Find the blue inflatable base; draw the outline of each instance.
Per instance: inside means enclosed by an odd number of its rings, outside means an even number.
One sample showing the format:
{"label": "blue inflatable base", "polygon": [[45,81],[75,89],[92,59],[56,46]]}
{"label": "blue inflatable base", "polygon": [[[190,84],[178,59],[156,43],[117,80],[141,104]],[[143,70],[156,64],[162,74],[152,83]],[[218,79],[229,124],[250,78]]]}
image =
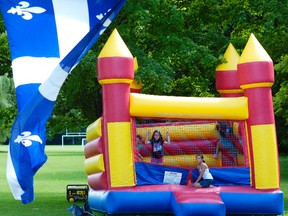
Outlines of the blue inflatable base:
{"label": "blue inflatable base", "polygon": [[283,214],[284,210],[284,201],[283,192],[279,190],[257,190],[248,186],[226,186],[211,188],[202,188],[198,189],[187,186],[179,185],[151,185],[147,186],[138,186],[122,189],[95,191],[91,190],[89,193],[88,202],[92,209],[110,214],[135,213],[166,213],[173,214],[178,216],[183,215],[207,215],[214,216],[230,214]]}

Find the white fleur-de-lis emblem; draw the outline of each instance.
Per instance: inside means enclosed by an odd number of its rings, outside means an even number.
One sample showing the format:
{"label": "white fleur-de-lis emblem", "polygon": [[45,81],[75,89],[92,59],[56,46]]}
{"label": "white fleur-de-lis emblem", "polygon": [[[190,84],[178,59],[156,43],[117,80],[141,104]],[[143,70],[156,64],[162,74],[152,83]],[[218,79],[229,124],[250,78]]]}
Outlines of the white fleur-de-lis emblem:
{"label": "white fleur-de-lis emblem", "polygon": [[[104,29],[102,29],[99,33],[101,36],[103,33],[106,29],[111,23],[112,21],[108,18],[103,24]],[[100,20],[112,9],[108,9],[106,14],[105,12],[104,15],[102,13],[98,15],[96,15],[96,17],[99,21]]]}
{"label": "white fleur-de-lis emblem", "polygon": [[17,143],[21,143],[26,147],[28,147],[32,145],[32,141],[35,141],[40,143],[41,145],[42,143],[42,142],[41,138],[37,135],[31,135],[31,132],[27,131],[25,131],[20,134],[22,135],[18,135],[16,139],[13,141]]}
{"label": "white fleur-de-lis emblem", "polygon": [[29,3],[25,1],[20,1],[22,2],[17,3],[21,6],[11,7],[11,9],[6,12],[9,13],[13,14],[17,13],[17,15],[22,16],[23,19],[28,20],[32,19],[33,17],[32,13],[34,13],[38,14],[42,13],[46,11],[44,8],[38,7],[29,7],[30,5]]}

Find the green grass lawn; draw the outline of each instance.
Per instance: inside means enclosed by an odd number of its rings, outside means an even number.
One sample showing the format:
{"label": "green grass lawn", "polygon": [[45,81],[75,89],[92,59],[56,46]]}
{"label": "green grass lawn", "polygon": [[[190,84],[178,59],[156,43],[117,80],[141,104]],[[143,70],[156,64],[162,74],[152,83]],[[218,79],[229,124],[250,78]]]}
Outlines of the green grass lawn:
{"label": "green grass lawn", "polygon": [[280,187],[281,189],[284,193],[284,209],[286,213],[287,216],[288,214],[288,155],[281,155],[280,158],[280,172],[281,176],[280,181]]}
{"label": "green grass lawn", "polygon": [[[12,195],[6,179],[6,168],[7,146],[0,146],[0,215],[7,216],[13,216],[17,215],[26,216],[38,216],[42,215],[49,216],[70,216],[73,214],[67,210],[72,204],[66,200],[66,184],[87,184],[87,177],[84,171],[84,151],[82,146],[46,146],[46,152],[48,156],[48,160],[35,176],[34,180],[35,192],[35,201],[27,205],[23,205],[20,201],[15,201]],[[280,156],[281,172],[281,189],[284,193],[285,211],[288,211],[288,155],[284,155]],[[83,202],[78,202],[76,205],[83,206]]]}
{"label": "green grass lawn", "polygon": [[[7,146],[0,146],[0,215],[7,216],[17,215],[26,216],[57,216],[73,215],[67,210],[72,204],[67,201],[66,196],[66,184],[87,184],[87,176],[84,170],[84,151],[82,146],[64,146],[63,148],[60,146],[46,146],[46,152],[48,156],[48,160],[37,173],[34,179],[35,201],[27,205],[23,205],[20,201],[15,201],[12,195],[6,179],[6,168]],[[84,206],[81,202],[77,205]]]}

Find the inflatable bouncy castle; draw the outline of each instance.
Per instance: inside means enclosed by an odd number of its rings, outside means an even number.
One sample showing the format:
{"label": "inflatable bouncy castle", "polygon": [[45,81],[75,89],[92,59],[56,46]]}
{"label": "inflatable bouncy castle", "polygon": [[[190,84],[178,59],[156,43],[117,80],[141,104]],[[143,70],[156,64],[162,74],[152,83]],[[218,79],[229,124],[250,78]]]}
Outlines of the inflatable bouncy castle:
{"label": "inflatable bouncy castle", "polygon": [[[240,57],[231,43],[224,55],[226,61],[216,68],[216,87],[220,94],[220,98],[209,98],[162,96],[141,94],[141,82],[134,81],[134,74],[137,70],[137,61],[132,55],[116,30],[114,30],[98,57],[98,81],[102,85],[103,113],[101,117],[87,127],[84,168],[88,176],[88,183],[91,189],[88,200],[92,209],[110,214],[133,213],[165,213],[177,215],[215,215],[238,214],[282,214],[284,210],[283,192],[279,188],[279,165],[271,87],[274,81],[274,72],[272,60],[254,36],[251,35]],[[196,160],[196,154],[202,154],[214,178],[213,187],[205,188],[197,188],[191,187],[199,175]],[[144,143],[156,129],[160,132],[164,140],[169,140],[163,146],[163,162],[155,164],[152,159],[152,145]]]}

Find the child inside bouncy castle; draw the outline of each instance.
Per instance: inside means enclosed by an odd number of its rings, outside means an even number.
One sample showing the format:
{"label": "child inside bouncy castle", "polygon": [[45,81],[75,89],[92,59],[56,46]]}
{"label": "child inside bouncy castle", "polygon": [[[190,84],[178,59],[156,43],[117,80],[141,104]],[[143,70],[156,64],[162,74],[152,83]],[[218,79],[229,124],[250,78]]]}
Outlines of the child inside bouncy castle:
{"label": "child inside bouncy castle", "polygon": [[215,187],[212,185],[213,181],[213,177],[209,170],[208,166],[205,162],[204,157],[202,154],[198,154],[196,157],[196,158],[198,165],[197,167],[199,172],[199,175],[195,182],[194,181],[193,187],[202,188],[200,187],[206,188],[211,187]]}
{"label": "child inside bouncy castle", "polygon": [[152,135],[151,139],[149,141],[149,135],[150,137],[151,133],[150,131],[147,131],[146,136],[146,144],[151,144],[152,148],[151,161],[151,163],[158,164],[163,164],[164,160],[164,151],[163,144],[170,144],[170,137],[169,132],[166,132],[167,140],[167,141],[164,140],[162,135],[160,131],[159,130],[155,130]]}
{"label": "child inside bouncy castle", "polygon": [[[227,166],[237,166],[237,160],[238,152],[236,148],[233,143],[232,133],[233,129],[232,130],[231,122],[217,122],[216,124],[216,128],[219,133],[220,138],[219,139],[217,143],[216,150],[215,154],[213,156],[214,158],[218,158],[218,156],[221,149],[223,154],[222,157],[230,158],[224,161],[229,165]],[[224,153],[225,151],[225,155]]]}
{"label": "child inside bouncy castle", "polygon": [[144,158],[143,157],[140,153],[140,151],[142,148],[143,144],[142,137],[139,135],[137,135],[136,138],[137,149],[138,155],[138,159],[142,161],[143,161]]}

